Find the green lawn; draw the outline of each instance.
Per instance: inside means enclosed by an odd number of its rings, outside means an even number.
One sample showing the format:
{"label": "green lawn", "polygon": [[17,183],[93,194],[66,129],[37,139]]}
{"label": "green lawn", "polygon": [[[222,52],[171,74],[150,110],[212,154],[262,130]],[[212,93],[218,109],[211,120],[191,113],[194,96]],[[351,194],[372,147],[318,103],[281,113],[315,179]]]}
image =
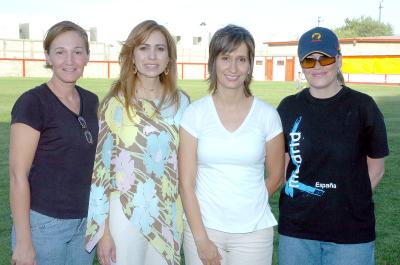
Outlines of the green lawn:
{"label": "green lawn", "polygon": [[[374,193],[377,224],[376,257],[377,265],[391,265],[400,264],[400,181],[399,177],[400,169],[400,86],[350,85],[352,87],[371,95],[376,101],[384,115],[387,128],[391,155],[386,160],[386,170],[384,178]],[[46,81],[46,79],[34,78],[0,78],[0,202],[0,257],[0,264],[10,264],[10,235],[11,223],[9,203],[8,150],[10,113],[13,103],[22,92],[36,85]],[[255,95],[276,106],[283,97],[297,92],[293,82],[254,82],[251,87]],[[189,94],[193,101],[207,93],[207,84],[203,81],[185,81],[179,81],[179,86]],[[99,95],[100,98],[106,94],[113,80],[101,79],[82,79],[79,84]],[[271,201],[273,211],[278,217],[278,197],[276,194]],[[275,250],[274,263],[276,265],[276,254]]]}

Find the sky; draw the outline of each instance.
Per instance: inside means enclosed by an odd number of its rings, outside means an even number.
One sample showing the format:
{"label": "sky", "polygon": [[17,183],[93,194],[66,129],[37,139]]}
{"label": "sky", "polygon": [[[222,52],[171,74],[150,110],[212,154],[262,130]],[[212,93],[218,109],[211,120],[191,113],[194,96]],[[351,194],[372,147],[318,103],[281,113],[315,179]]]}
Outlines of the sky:
{"label": "sky", "polygon": [[20,23],[29,23],[31,39],[41,40],[49,27],[62,20],[70,20],[80,25],[86,29],[96,26],[98,42],[112,43],[125,40],[132,28],[143,20],[152,19],[165,26],[175,35],[191,34],[194,28],[197,32],[202,22],[206,24],[202,29],[211,33],[228,24],[234,24],[245,27],[253,34],[257,45],[267,41],[286,41],[298,39],[301,34],[307,30],[318,25],[333,29],[337,27],[343,26],[346,18],[350,19],[370,16],[378,21],[380,9],[382,23],[391,23],[395,34],[400,36],[400,0],[274,0],[199,0],[193,1],[187,0],[47,0],[0,0],[0,38],[19,38],[18,28]]}

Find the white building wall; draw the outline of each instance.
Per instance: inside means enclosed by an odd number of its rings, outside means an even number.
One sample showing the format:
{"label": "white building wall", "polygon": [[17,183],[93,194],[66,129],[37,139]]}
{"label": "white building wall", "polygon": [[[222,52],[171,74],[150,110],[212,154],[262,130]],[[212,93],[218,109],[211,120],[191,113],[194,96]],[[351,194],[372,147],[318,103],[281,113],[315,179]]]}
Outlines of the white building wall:
{"label": "white building wall", "polygon": [[26,61],[25,66],[26,76],[33,77],[51,77],[52,73],[51,69],[45,68],[45,62],[43,61]]}
{"label": "white building wall", "polygon": [[344,43],[346,44],[341,44],[341,50],[343,55],[350,55],[354,56],[361,55],[399,55],[400,53],[400,44],[398,43],[352,43],[354,44],[348,43]]}
{"label": "white building wall", "polygon": [[20,61],[10,61],[0,60],[0,77],[20,77],[22,72],[22,62]]}
{"label": "white building wall", "polygon": [[204,65],[194,64],[185,64],[184,67],[183,72],[182,74],[182,69],[178,64],[178,76],[181,80],[182,78],[187,79],[204,79]]}
{"label": "white building wall", "polygon": [[286,57],[273,57],[273,80],[276,81],[285,81],[285,77],[286,61]]}
{"label": "white building wall", "polygon": [[118,78],[120,74],[120,68],[118,63],[113,63],[111,64],[110,65],[110,78]]}
{"label": "white building wall", "polygon": [[[204,28],[201,27],[197,30],[180,35],[180,40],[177,44],[178,77],[186,79],[204,79],[204,67],[207,67],[208,55],[208,47],[212,34]],[[273,58],[273,80],[280,81],[285,81],[286,62],[286,58],[295,57],[294,80],[297,80],[301,69],[297,56],[297,45],[290,45],[282,46],[267,46],[261,51],[256,51],[256,55],[253,76],[253,80],[265,80],[265,60],[266,56]],[[90,42],[90,61],[85,70],[84,76],[89,77],[108,78],[118,78],[120,70],[118,60],[121,44],[108,44],[96,42]],[[43,41],[37,40],[0,39],[0,58],[17,59],[36,59],[44,60]],[[388,55],[400,55],[400,43],[356,43],[341,43],[342,53],[345,56]],[[347,76],[347,82],[395,83],[399,83],[400,75],[357,75],[353,74]],[[52,71],[43,67],[44,61],[26,61],[25,68],[26,77],[49,77]],[[22,76],[22,61],[6,60],[0,60],[0,76]],[[193,43],[193,37],[201,37],[201,41],[196,44]],[[182,64],[184,64],[182,73]]]}
{"label": "white building wall", "polygon": [[255,57],[254,63],[253,74],[253,80],[257,80],[261,81],[265,80],[265,57],[264,57],[258,56],[260,57]]}
{"label": "white building wall", "polygon": [[100,63],[92,62],[85,67],[83,76],[85,77],[98,78],[102,78],[107,77],[108,65],[104,63]]}
{"label": "white building wall", "polygon": [[391,83],[400,84],[400,75],[387,75],[386,78],[387,83]]}
{"label": "white building wall", "polygon": [[269,56],[293,56],[291,57],[297,56],[297,46],[290,45],[286,46],[268,46],[267,44],[266,49],[266,55]]}

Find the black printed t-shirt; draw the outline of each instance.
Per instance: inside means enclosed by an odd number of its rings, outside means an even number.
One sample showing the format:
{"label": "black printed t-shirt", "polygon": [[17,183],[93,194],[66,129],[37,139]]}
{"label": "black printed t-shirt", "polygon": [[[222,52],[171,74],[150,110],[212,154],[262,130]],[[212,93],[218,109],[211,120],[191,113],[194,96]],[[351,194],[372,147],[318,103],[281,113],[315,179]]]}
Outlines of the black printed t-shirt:
{"label": "black printed t-shirt", "polygon": [[389,153],[385,126],[383,116],[372,98],[367,95],[344,86],[335,96],[325,99],[312,98],[308,88],[283,100],[278,107],[278,111],[281,116],[285,138],[285,147],[290,156],[290,160],[286,174],[286,183],[281,191],[279,205],[280,212],[278,230],[280,234],[298,238],[340,243],[361,243],[375,240],[375,219],[371,185],[368,172],[367,161],[367,156],[374,158],[382,158]]}
{"label": "black printed t-shirt", "polygon": [[40,132],[40,136],[37,148],[29,174],[29,180],[31,195],[31,209],[51,217],[65,219],[85,218],[87,213],[92,172],[98,132],[98,121],[97,117],[98,97],[94,94],[80,87],[76,86],[81,101],[80,114],[85,120],[94,142],[90,145],[85,138],[84,131],[78,120],[78,116],[64,105],[49,88],[45,83],[37,87],[27,91],[18,98],[11,112],[11,124],[22,123],[27,125]]}

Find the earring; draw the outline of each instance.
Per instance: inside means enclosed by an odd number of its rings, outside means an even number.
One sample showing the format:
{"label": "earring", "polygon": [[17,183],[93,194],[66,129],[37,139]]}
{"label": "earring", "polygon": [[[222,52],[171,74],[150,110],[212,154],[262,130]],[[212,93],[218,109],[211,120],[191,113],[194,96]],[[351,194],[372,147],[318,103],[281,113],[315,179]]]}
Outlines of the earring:
{"label": "earring", "polygon": [[134,64],[133,67],[133,74],[136,75],[138,71],[137,70],[136,66]]}
{"label": "earring", "polygon": [[169,72],[169,68],[167,68],[164,70],[164,74],[167,76]]}

